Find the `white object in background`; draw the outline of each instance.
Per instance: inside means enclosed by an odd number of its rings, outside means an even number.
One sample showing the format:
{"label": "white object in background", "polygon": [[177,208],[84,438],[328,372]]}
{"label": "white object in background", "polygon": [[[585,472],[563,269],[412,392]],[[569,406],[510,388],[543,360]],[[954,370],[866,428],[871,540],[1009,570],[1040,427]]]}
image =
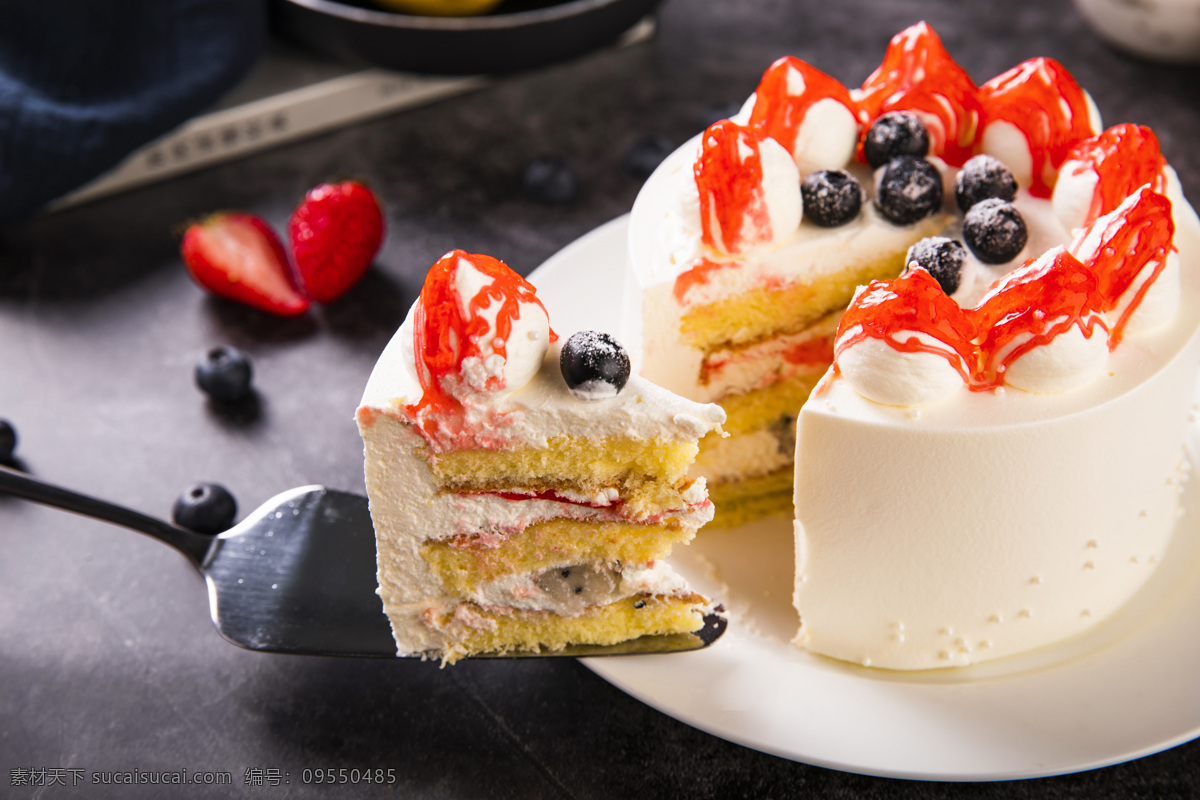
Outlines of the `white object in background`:
{"label": "white object in background", "polygon": [[1186,63],[1200,63],[1200,0],[1090,0],[1074,0],[1077,10],[1099,35],[1117,47],[1155,61]]}

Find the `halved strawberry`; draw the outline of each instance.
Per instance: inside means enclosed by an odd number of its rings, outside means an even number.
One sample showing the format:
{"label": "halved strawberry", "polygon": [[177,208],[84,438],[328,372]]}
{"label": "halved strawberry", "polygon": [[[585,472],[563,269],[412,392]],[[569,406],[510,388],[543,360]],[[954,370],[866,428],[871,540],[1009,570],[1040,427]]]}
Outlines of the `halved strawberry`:
{"label": "halved strawberry", "polygon": [[312,300],[323,303],[333,302],[359,281],[370,266],[382,242],[384,234],[384,219],[377,200],[367,187],[355,180],[336,184],[323,184],[309,191],[300,205],[292,214],[288,230],[295,268],[303,291]]}
{"label": "halved strawberry", "polygon": [[279,316],[297,316],[308,310],[310,303],[298,290],[293,281],[286,252],[278,236],[264,220],[253,214],[242,212],[221,212],[190,226],[185,232],[181,246],[181,254],[189,272],[198,284],[215,294]]}

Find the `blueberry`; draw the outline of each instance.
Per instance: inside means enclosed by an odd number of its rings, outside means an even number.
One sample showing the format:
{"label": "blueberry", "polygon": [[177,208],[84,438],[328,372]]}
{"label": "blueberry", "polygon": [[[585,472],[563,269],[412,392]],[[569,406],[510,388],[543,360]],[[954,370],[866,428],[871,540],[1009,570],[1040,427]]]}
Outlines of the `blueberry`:
{"label": "blueberry", "polygon": [[1002,162],[992,156],[981,154],[969,159],[955,178],[955,199],[960,210],[965,214],[974,204],[995,197],[1009,202],[1014,199],[1018,186],[1011,172]]}
{"label": "blueberry", "polygon": [[929,153],[929,137],[925,126],[918,116],[912,112],[894,111],[881,115],[870,127],[863,142],[864,154],[868,163],[874,169],[882,166],[897,156],[905,155],[923,157]]}
{"label": "blueberry", "polygon": [[592,400],[616,396],[629,380],[631,369],[630,360],[623,347],[609,334],[593,331],[581,331],[571,336],[563,346],[560,358],[560,367],[567,385],[573,395],[580,399]]}
{"label": "blueberry", "polygon": [[550,205],[559,205],[569,202],[577,195],[579,186],[579,177],[575,166],[570,160],[560,155],[548,154],[537,157],[527,164],[522,175],[522,185],[527,196],[539,203]]}
{"label": "blueberry", "polygon": [[963,229],[964,241],[978,260],[990,264],[1001,264],[1013,260],[1024,248],[1028,239],[1027,227],[1020,212],[1010,203],[1002,199],[992,198],[977,203],[968,210],[964,218]]}
{"label": "blueberry", "polygon": [[12,463],[17,443],[17,437],[15,429],[9,421],[0,418],[0,463]]}
{"label": "blueberry", "polygon": [[961,242],[944,237],[928,237],[919,241],[908,250],[905,262],[907,272],[915,261],[916,266],[925,269],[935,278],[945,294],[952,295],[960,286],[963,265],[966,257],[966,251]]}
{"label": "blueberry", "polygon": [[223,403],[232,403],[244,398],[251,393],[252,369],[250,360],[242,351],[230,346],[218,346],[208,350],[195,366],[194,376],[197,386],[215,401]]}
{"label": "blueberry", "polygon": [[941,207],[943,192],[941,174],[935,166],[924,159],[908,155],[901,155],[890,160],[878,174],[877,192],[875,200],[876,207],[885,218],[898,225],[912,224],[936,212]]}
{"label": "blueberry", "polygon": [[619,571],[615,570],[609,565],[594,563],[582,563],[572,567],[551,569],[534,576],[533,583],[553,601],[571,603],[577,607],[591,605],[603,598],[606,602],[618,587]]}
{"label": "blueberry", "polygon": [[674,149],[674,145],[670,139],[660,134],[652,134],[642,135],[629,144],[624,154],[622,164],[626,173],[640,180],[644,180],[650,176],[658,166]]}
{"label": "blueberry", "polygon": [[236,502],[228,490],[218,484],[212,483],[198,483],[185,490],[174,503],[172,514],[173,521],[181,527],[203,534],[219,534],[231,528],[237,512]]}
{"label": "blueberry", "polygon": [[837,169],[816,171],[808,174],[801,183],[804,216],[820,227],[836,227],[851,221],[859,214],[865,194],[857,180],[848,171]]}
{"label": "blueberry", "polygon": [[784,414],[765,427],[776,440],[776,446],[778,454],[793,459],[796,451],[797,428],[795,415]]}

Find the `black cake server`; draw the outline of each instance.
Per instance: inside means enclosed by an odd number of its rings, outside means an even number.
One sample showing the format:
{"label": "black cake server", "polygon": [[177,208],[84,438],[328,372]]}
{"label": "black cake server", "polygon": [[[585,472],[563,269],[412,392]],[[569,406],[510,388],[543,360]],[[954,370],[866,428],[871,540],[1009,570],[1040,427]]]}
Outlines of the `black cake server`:
{"label": "black cake server", "polygon": [[[396,647],[376,589],[375,539],[366,497],[319,486],[298,487],[275,496],[226,532],[215,535],[200,534],[120,506],[59,487],[19,471],[0,466],[0,492],[129,528],[150,536],[178,550],[205,579],[213,622],[222,636],[236,646],[263,652],[334,656],[396,657]],[[698,633],[648,636],[609,646],[577,645],[554,651],[518,652],[478,657],[588,656],[678,652],[704,648],[718,640],[728,621],[716,612],[705,617],[705,626]]]}

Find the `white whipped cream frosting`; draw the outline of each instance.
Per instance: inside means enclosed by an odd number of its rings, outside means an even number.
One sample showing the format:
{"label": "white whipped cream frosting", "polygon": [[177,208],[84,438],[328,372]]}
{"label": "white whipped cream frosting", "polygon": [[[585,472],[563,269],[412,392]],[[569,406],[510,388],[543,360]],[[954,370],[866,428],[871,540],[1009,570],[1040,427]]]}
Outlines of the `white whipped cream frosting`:
{"label": "white whipped cream frosting", "polygon": [[[808,108],[792,142],[779,142],[792,153],[801,177],[814,171],[843,168],[851,162],[857,146],[859,135],[859,123],[853,111],[834,98],[822,98]],[[807,90],[803,77],[797,69],[788,68],[788,92],[794,96],[800,96]],[[748,124],[757,99],[757,94],[752,93],[732,120],[743,125]]]}
{"label": "white whipped cream frosting", "polygon": [[[1138,303],[1125,328],[1125,333],[1134,336],[1151,332],[1168,324],[1178,312],[1181,300],[1181,271],[1178,250],[1173,250],[1167,254],[1165,265],[1158,275],[1154,275],[1154,261],[1144,266],[1118,301],[1116,307],[1106,314],[1107,323],[1113,325],[1124,316],[1133,301]],[[1108,214],[1100,217],[1085,231],[1080,230],[1070,249],[1073,255],[1085,262],[1096,256],[1099,250],[1106,247],[1109,228],[1119,223],[1129,208],[1135,204],[1141,190],[1131,195],[1119,206]],[[1176,228],[1190,221],[1177,202],[1172,202]]]}
{"label": "white whipped cream frosting", "polygon": [[[1092,312],[1048,341],[1034,346],[1012,361],[1005,370],[1005,385],[1027,392],[1040,393],[1065,392],[1085,385],[1101,375],[1108,363],[1109,341],[1105,328],[1099,324],[1101,314]],[[1061,244],[1013,272],[1013,277],[1020,274],[1035,275],[1053,262],[1066,249]],[[1033,337],[1033,333],[1025,332],[1016,336],[990,356],[995,364],[1003,364],[1012,352],[1026,345]],[[1000,292],[1003,281],[980,298],[981,306]],[[1047,330],[1054,330],[1058,324],[1071,321],[1066,319],[1044,319],[1043,324]]]}
{"label": "white whipped cream frosting", "polygon": [[[1020,186],[1029,186],[1033,177],[1033,159],[1027,137],[1021,130],[1012,123],[1004,120],[996,120],[985,125],[980,142],[982,152],[994,156],[1006,165]],[[1088,122],[1093,134],[1098,133],[1103,130],[1100,113],[1090,94],[1086,90],[1083,92],[1087,108]],[[1048,184],[1054,185],[1057,173],[1042,176]],[[1046,170],[1053,169],[1047,164]]]}
{"label": "white whipped cream frosting", "polygon": [[764,139],[759,148],[763,172],[763,196],[770,224],[770,231],[753,231],[746,239],[761,244],[769,244],[788,238],[801,223],[803,209],[800,188],[800,175],[790,154],[785,148],[773,139]]}
{"label": "white whipped cream frosting", "polygon": [[[762,168],[761,199],[766,212],[766,225],[758,226],[751,215],[746,215],[739,236],[743,244],[735,246],[722,240],[719,224],[713,219],[709,227],[715,237],[718,250],[725,253],[743,252],[749,249],[771,244],[790,236],[800,224],[803,209],[799,183],[800,176],[790,153],[774,139],[766,138],[759,143],[758,152]],[[693,175],[690,183],[680,184],[682,196],[677,201],[677,209],[684,214],[696,213],[694,220],[685,220],[683,224],[700,232],[700,191]],[[754,151],[742,142],[738,153],[743,160],[752,156]],[[715,202],[711,211],[716,214]]]}
{"label": "white whipped cream frosting", "polygon": [[[562,597],[551,591],[547,591],[540,573],[528,573],[506,576],[483,584],[468,592],[467,599],[480,605],[508,607],[525,610],[548,611],[565,616],[578,616],[592,606],[606,604],[645,593],[657,595],[682,595],[688,593],[688,584],[664,560],[642,565],[625,565],[617,569],[612,565],[599,563],[578,565],[571,564],[572,569],[591,570],[599,579],[591,581],[587,591]],[[554,567],[544,571],[549,572],[562,567]]]}
{"label": "white whipped cream frosting", "polygon": [[1007,166],[1020,186],[1029,186],[1032,179],[1033,167],[1032,157],[1026,136],[1015,124],[1000,119],[986,125],[981,141],[981,148],[983,152],[994,156]]}
{"label": "white whipped cream frosting", "polygon": [[[502,391],[513,392],[527,385],[541,367],[549,344],[550,327],[547,313],[538,302],[518,301],[519,310],[507,339],[500,338],[497,327],[497,318],[502,305],[494,299],[476,311],[470,309],[470,302],[493,283],[494,279],[475,268],[469,259],[460,257],[455,274],[454,286],[458,301],[466,316],[487,321],[487,330],[477,338],[482,355],[465,357],[461,367],[462,391],[484,392],[489,378],[498,378]],[[506,352],[503,356],[496,351],[502,346]]]}
{"label": "white whipped cream frosting", "polygon": [[1070,232],[1083,227],[1090,209],[1099,177],[1095,169],[1082,167],[1079,161],[1072,159],[1063,163],[1051,197],[1053,212],[1061,225]]}
{"label": "white whipped cream frosting", "polygon": [[[1059,393],[1078,388],[1101,376],[1108,364],[1108,340],[1103,330],[1097,327],[1089,338],[1077,325],[1072,326],[1048,343],[1032,348],[1013,361],[1006,370],[1005,385],[1031,393]],[[1032,334],[1023,334],[1010,343],[1010,349],[1023,345]],[[1005,355],[1003,351],[997,354],[1001,360]]]}
{"label": "white whipped cream frosting", "polygon": [[[1090,209],[1099,177],[1092,164],[1082,165],[1079,161],[1072,159],[1064,162],[1061,169],[1051,197],[1053,211],[1060,224],[1068,231],[1072,232],[1083,227]],[[1187,215],[1195,213],[1183,196],[1177,173],[1168,165],[1164,167],[1165,193],[1175,206],[1185,206],[1174,213]]]}
{"label": "white whipped cream frosting", "polygon": [[[712,482],[758,475],[766,475],[791,463],[793,456],[791,449],[785,449],[785,444],[776,431],[769,429],[759,429],[747,433],[718,440],[706,446],[697,459],[690,473]],[[788,435],[785,442],[790,445],[792,438]]]}
{"label": "white whipped cream frosting", "polygon": [[[1149,333],[1169,324],[1179,312],[1181,301],[1181,260],[1177,251],[1168,254],[1164,268],[1146,289],[1139,302],[1135,312],[1131,315],[1125,329],[1126,335],[1137,336]],[[1131,285],[1109,316],[1111,318],[1120,318],[1151,276],[1150,270],[1143,270]]]}
{"label": "white whipped cream frosting", "polygon": [[[878,340],[868,351],[862,349],[866,341],[841,353],[836,360],[842,375],[867,398],[888,405],[925,406],[951,396],[957,388],[967,389],[962,379],[954,381],[933,359],[945,361],[934,355],[903,353]],[[1026,246],[1012,261],[997,265],[984,264],[968,252],[959,288],[952,297],[960,306],[969,307],[987,302],[992,284],[1031,257],[1041,262],[1069,244],[1072,254],[1085,263],[1102,243],[1104,225],[1093,226],[1091,236],[1074,242],[1053,201],[1033,197],[1020,190],[1014,203],[1026,222],[1030,238]],[[1071,391],[1103,375],[1108,361],[1109,343],[1103,329],[1087,336],[1076,325],[1047,343],[1030,349],[1007,367],[1003,383],[1015,390],[1039,393]],[[1143,270],[1115,308],[1102,316],[1111,330],[1134,299],[1142,295],[1124,330],[1126,335],[1136,336],[1162,328],[1174,318],[1180,305],[1180,270],[1178,253],[1169,254],[1166,267],[1142,293],[1144,283],[1152,277],[1151,270]],[[1194,224],[1194,214],[1186,201],[1172,203],[1176,229],[1182,224]],[[1119,219],[1131,199],[1102,219]],[[962,236],[958,221],[942,235]],[[944,374],[945,381],[930,383],[927,374]],[[1025,336],[1010,344],[1009,351],[1029,339]],[[925,369],[917,365],[930,360]],[[1003,361],[1003,352],[994,360]]]}
{"label": "white whipped cream frosting", "polygon": [[851,110],[833,98],[825,98],[813,104],[808,110],[789,149],[793,152],[796,164],[801,174],[805,175],[818,170],[843,168],[850,163],[858,143],[858,122]]}
{"label": "white whipped cream frosting", "polygon": [[[837,360],[842,375],[859,394],[875,402],[892,406],[918,407],[938,402],[964,386],[963,378],[952,362],[961,363],[962,359],[952,348],[926,333],[917,331],[900,331],[893,334],[895,340],[904,342],[914,339],[945,354],[925,352],[901,352],[886,342],[873,338],[865,338],[839,353]],[[843,340],[861,332],[856,327],[843,333]]]}
{"label": "white whipped cream frosting", "polygon": [[[562,341],[547,347],[534,375],[519,389],[468,394],[463,398],[471,425],[478,426],[480,437],[497,446],[545,446],[548,439],[563,436],[597,438],[630,436],[679,440],[700,436],[724,422],[724,413],[719,407],[689,401],[634,375],[618,395],[588,402],[570,393],[559,366]],[[359,408],[403,418],[402,408],[419,403],[424,393],[417,376],[413,348],[414,306],[381,355],[368,381]]]}
{"label": "white whipped cream frosting", "polygon": [[[1114,614],[1144,585],[1166,552],[1177,522],[1180,489],[1189,469],[1182,449],[1200,360],[1200,221],[1183,200],[1174,204],[1179,273],[1178,308],[1162,326],[1126,339],[1109,353],[1101,330],[1088,342],[1077,327],[1017,359],[1009,368],[1008,387],[990,392],[955,391],[943,400],[923,408],[889,406],[866,398],[848,381],[828,378],[800,412],[796,456],[796,607],[802,621],[797,643],[814,652],[879,668],[907,670],[966,666],[1040,648],[1083,633]],[[1046,383],[1055,377],[1091,375],[1073,388]]]}

